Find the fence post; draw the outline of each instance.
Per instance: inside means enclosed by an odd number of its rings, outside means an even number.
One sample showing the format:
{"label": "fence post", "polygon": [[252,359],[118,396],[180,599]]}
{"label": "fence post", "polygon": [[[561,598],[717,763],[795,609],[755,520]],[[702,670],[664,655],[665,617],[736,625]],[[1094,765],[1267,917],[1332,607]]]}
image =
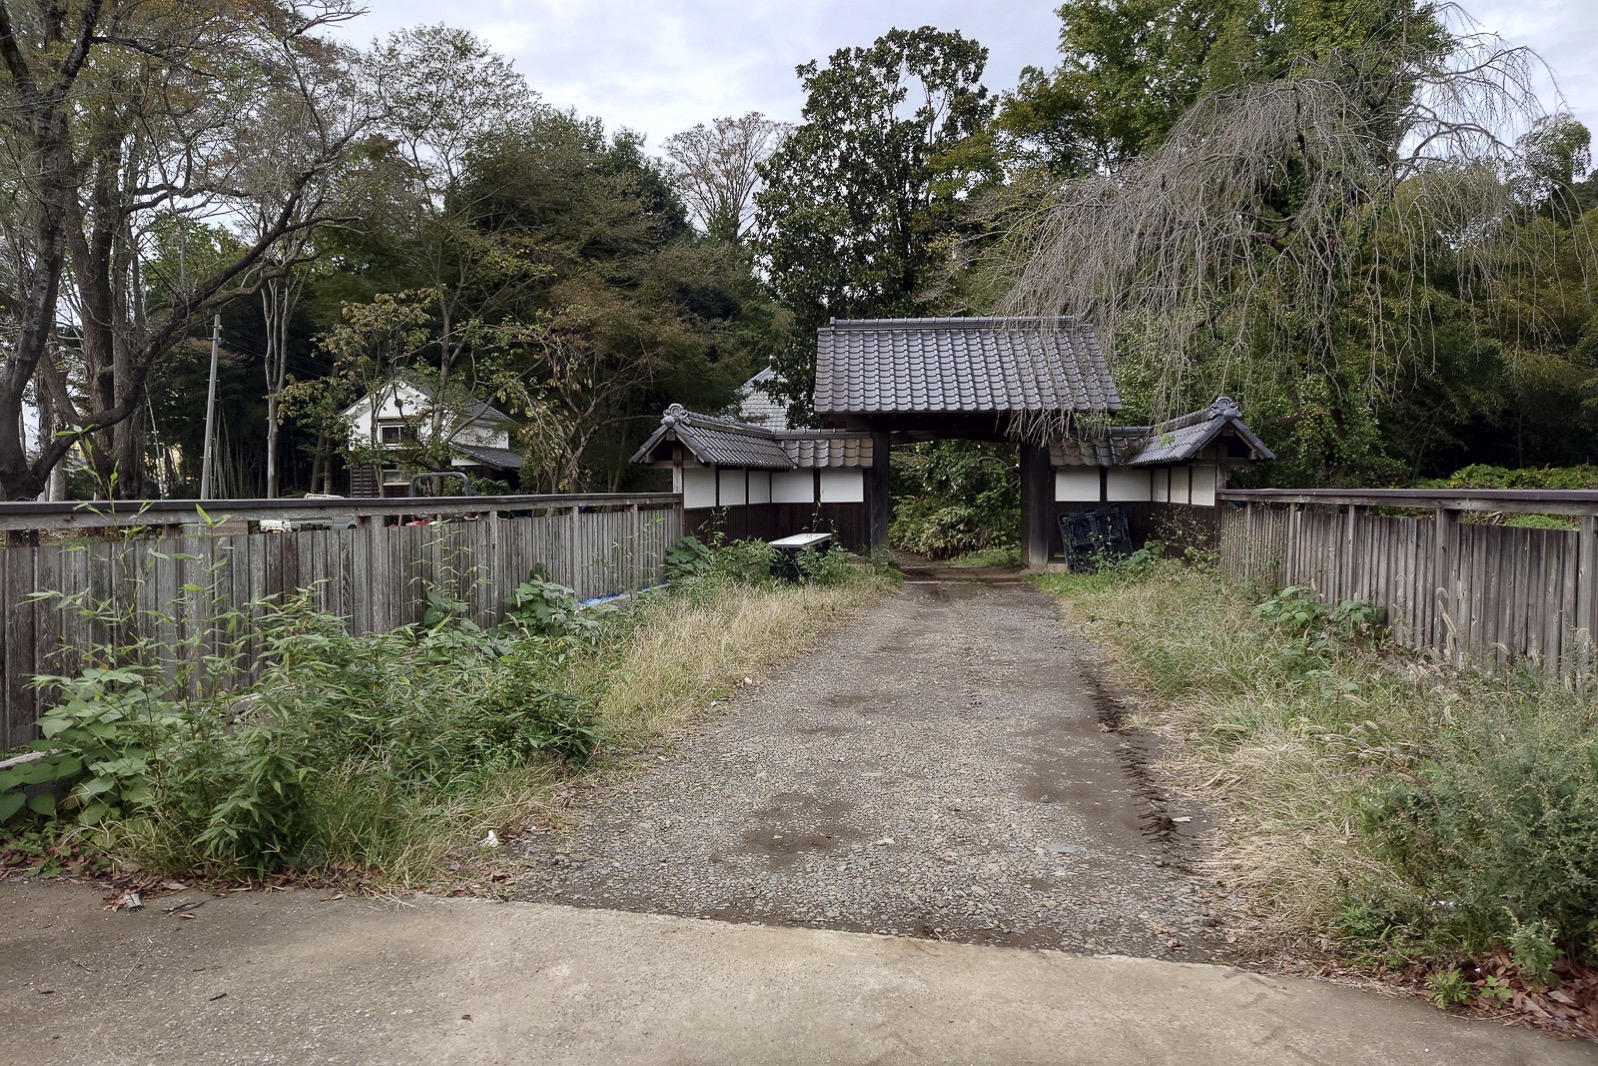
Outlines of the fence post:
{"label": "fence post", "polygon": [[1281,585],[1286,587],[1300,584],[1296,571],[1301,547],[1300,542],[1302,505],[1294,503],[1289,506],[1287,538]]}
{"label": "fence post", "polygon": [[1434,556],[1434,594],[1436,605],[1436,617],[1434,623],[1433,644],[1450,662],[1461,663],[1457,635],[1459,590],[1458,557],[1458,519],[1454,512],[1440,506],[1436,510],[1436,532]]}
{"label": "fence post", "polygon": [[1356,526],[1361,508],[1350,503],[1347,508],[1344,537],[1341,580],[1342,588],[1341,600],[1352,600],[1357,598],[1355,586],[1357,567],[1355,556]]}
{"label": "fence post", "polygon": [[568,527],[568,555],[571,578],[571,586],[579,595],[579,599],[586,598],[587,594],[584,589],[582,575],[582,557],[579,543],[582,526],[581,519],[581,505],[574,502],[570,507],[570,519]]}
{"label": "fence post", "polygon": [[495,621],[506,590],[514,588],[515,577],[504,572],[504,562],[500,538],[500,512],[492,509],[481,516],[480,521],[487,523],[485,540],[488,557],[486,579],[480,572],[474,576],[474,588],[485,589],[487,602],[483,608],[483,613],[491,622]]}
{"label": "fence post", "polygon": [[1581,516],[1578,534],[1578,560],[1577,581],[1575,674],[1578,687],[1586,685],[1592,666],[1593,633],[1598,621],[1595,617],[1595,604],[1598,600],[1594,583],[1598,580],[1598,517],[1590,514]]}

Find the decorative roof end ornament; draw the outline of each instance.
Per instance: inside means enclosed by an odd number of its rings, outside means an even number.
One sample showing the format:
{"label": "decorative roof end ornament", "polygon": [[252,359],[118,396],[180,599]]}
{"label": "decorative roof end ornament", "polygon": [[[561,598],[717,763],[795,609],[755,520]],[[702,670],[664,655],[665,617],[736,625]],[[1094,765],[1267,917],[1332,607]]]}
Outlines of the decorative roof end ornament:
{"label": "decorative roof end ornament", "polygon": [[1235,400],[1228,396],[1219,396],[1210,406],[1209,410],[1213,415],[1223,417],[1241,417],[1241,409]]}
{"label": "decorative roof end ornament", "polygon": [[683,405],[675,403],[667,407],[662,420],[663,424],[670,426],[678,423],[687,412]]}

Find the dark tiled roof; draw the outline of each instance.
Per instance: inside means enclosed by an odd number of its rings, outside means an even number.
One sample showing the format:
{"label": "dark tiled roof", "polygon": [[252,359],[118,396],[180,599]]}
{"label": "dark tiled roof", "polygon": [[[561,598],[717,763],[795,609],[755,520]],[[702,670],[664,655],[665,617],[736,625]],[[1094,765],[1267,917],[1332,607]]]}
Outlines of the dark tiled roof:
{"label": "dark tiled roof", "polygon": [[1224,431],[1230,428],[1250,450],[1253,459],[1275,459],[1274,455],[1244,423],[1238,405],[1231,398],[1222,396],[1205,409],[1177,417],[1152,427],[1140,428],[1128,442],[1121,458],[1123,465],[1146,466],[1187,461],[1195,457]]}
{"label": "dark tiled roof", "polygon": [[774,367],[767,367],[743,384],[738,391],[737,416],[740,421],[774,430],[784,430],[788,428],[788,404],[776,397],[771,390],[781,381]]}
{"label": "dark tiled roof", "polygon": [[789,470],[796,465],[777,442],[772,431],[731,420],[693,413],[675,404],[667,409],[660,426],[632,458],[632,462],[647,462],[653,449],[668,439],[679,440],[698,461],[707,465]]}
{"label": "dark tiled roof", "polygon": [[1274,455],[1243,422],[1237,404],[1228,397],[1220,397],[1210,407],[1183,415],[1154,426],[1117,426],[1090,436],[1070,437],[1050,443],[1051,464],[1056,467],[1077,466],[1146,466],[1185,462],[1192,459],[1229,427],[1250,451],[1250,459],[1273,459]]}
{"label": "dark tiled roof", "polygon": [[1108,436],[1098,435],[1083,438],[1073,437],[1050,443],[1051,464],[1056,467],[1079,466],[1107,467],[1117,465],[1118,456],[1124,444],[1124,437],[1118,436],[1113,429]]}
{"label": "dark tiled roof", "polygon": [[[472,398],[463,406],[460,423],[463,427],[468,424],[481,422],[498,423],[508,423],[513,421],[509,415],[485,402]],[[395,380],[402,381],[430,400],[436,399],[434,390],[427,385],[402,377]]]}
{"label": "dark tiled roof", "polygon": [[664,414],[661,425],[632,457],[634,463],[660,462],[654,454],[661,444],[678,440],[696,460],[707,465],[782,470],[819,467],[858,467],[871,465],[874,451],[870,435],[837,430],[773,429],[691,412],[674,404]]}
{"label": "dark tiled roof", "polygon": [[1105,358],[1092,327],[1073,318],[960,318],[836,321],[818,331],[815,409],[820,414],[911,412],[944,413],[1044,413],[1062,411],[1115,411],[1122,406]]}
{"label": "dark tiled roof", "polygon": [[830,467],[867,467],[872,465],[874,452],[870,434],[826,431],[787,430],[778,434],[778,443],[799,468]]}
{"label": "dark tiled roof", "polygon": [[452,445],[455,451],[485,466],[504,470],[519,469],[523,464],[523,456],[513,449],[486,446],[470,445],[457,443]]}

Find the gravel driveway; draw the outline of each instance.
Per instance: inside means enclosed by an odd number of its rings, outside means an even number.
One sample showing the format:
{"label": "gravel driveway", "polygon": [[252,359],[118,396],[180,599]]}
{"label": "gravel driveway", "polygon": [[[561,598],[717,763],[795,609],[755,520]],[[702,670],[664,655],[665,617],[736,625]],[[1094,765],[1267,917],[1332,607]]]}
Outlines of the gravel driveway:
{"label": "gravel driveway", "polygon": [[569,835],[530,836],[519,898],[738,921],[825,927],[946,939],[1199,960],[1211,957],[1213,932],[1202,886],[1187,870],[1202,812],[1169,809],[1142,773],[1142,739],[1117,731],[1118,713],[1083,666],[1090,649],[1061,624],[1052,599],[1020,582],[913,581],[813,652],[728,704],[651,769],[585,802]]}

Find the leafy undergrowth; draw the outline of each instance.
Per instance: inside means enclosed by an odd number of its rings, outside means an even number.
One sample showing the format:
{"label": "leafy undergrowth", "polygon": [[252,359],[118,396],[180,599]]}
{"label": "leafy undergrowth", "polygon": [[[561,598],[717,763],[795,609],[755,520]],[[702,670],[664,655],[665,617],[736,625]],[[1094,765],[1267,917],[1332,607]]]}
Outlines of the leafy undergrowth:
{"label": "leafy undergrowth", "polygon": [[1149,696],[1141,716],[1166,739],[1165,773],[1224,815],[1215,840],[1214,875],[1224,883],[1250,946],[1260,957],[1370,975],[1419,990],[1441,1005],[1474,1007],[1574,1034],[1598,1036],[1598,730],[1595,700],[1531,675],[1496,677],[1447,669],[1384,642],[1379,612],[1363,601],[1323,606],[1302,588],[1253,595],[1176,564],[1143,562],[1090,575],[1051,575],[1039,579],[1112,654],[1127,684]]}
{"label": "leafy undergrowth", "polygon": [[81,675],[46,679],[59,701],[41,720],[36,760],[0,772],[0,871],[39,876],[100,876],[117,889],[157,893],[172,882],[342,885],[372,889],[484,887],[508,879],[496,842],[544,822],[598,773],[681,730],[712,700],[806,646],[851,609],[888,588],[885,574],[840,555],[801,558],[802,583],[775,582],[763,543],[679,554],[672,584],[623,609],[581,607],[568,589],[534,577],[515,590],[504,622],[489,630],[470,621],[465,604],[435,590],[425,622],[387,634],[356,636],[306,594],[268,609],[263,620],[227,619],[239,634],[247,623],[258,644],[254,683],[239,687],[240,655],[215,656],[213,642],[167,648],[130,640],[94,650]]}
{"label": "leafy undergrowth", "polygon": [[1022,566],[1019,546],[992,546],[967,553],[954,560],[956,564],[976,568],[1007,568],[1018,569]]}

